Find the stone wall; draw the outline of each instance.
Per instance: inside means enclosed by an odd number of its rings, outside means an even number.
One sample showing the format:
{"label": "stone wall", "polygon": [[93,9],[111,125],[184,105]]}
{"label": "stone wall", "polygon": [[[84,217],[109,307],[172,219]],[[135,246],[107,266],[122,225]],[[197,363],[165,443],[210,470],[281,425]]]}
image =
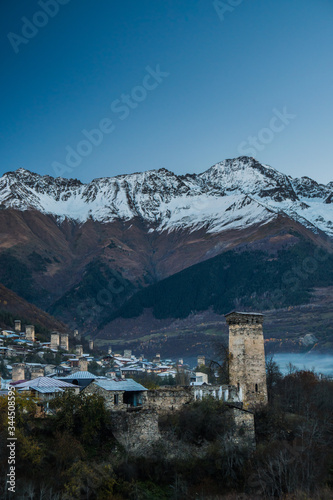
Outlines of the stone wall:
{"label": "stone wall", "polygon": [[236,401],[237,399],[235,388],[230,386],[212,385],[199,385],[195,386],[178,386],[164,387],[154,390],[149,390],[145,396],[144,407],[156,410],[160,414],[179,410],[186,404],[193,402],[197,400],[201,400],[206,397],[211,397],[223,401]]}
{"label": "stone wall", "polygon": [[35,379],[39,377],[44,377],[45,373],[45,371],[43,367],[30,367],[29,372],[30,370],[30,378],[31,380]]}
{"label": "stone wall", "polygon": [[164,413],[169,412],[176,411],[182,408],[184,404],[194,401],[194,392],[191,387],[175,387],[165,388],[164,387],[154,390],[149,390],[146,395],[144,402],[144,406],[150,409],[156,410],[159,413]]}
{"label": "stone wall", "polygon": [[[113,412],[111,416],[111,427],[113,435],[117,440],[125,449],[127,453],[134,455],[145,455],[154,444],[159,440],[169,457],[182,456],[182,451],[186,448],[192,448],[185,453],[192,455],[205,453],[204,449],[191,446],[180,441],[172,434],[161,434],[158,426],[159,412],[151,409],[129,412]],[[254,415],[250,412],[235,408],[229,408],[225,416],[229,423],[230,427],[226,437],[233,446],[248,447],[252,450],[255,450]]]}
{"label": "stone wall", "polygon": [[161,438],[158,426],[158,415],[156,411],[152,410],[142,410],[138,412],[129,412],[124,414],[123,412],[113,412],[111,419],[111,428],[114,436],[124,447],[126,451],[132,454],[139,453],[140,455],[152,445]]}
{"label": "stone wall", "polygon": [[237,444],[250,447],[251,449],[255,449],[255,435],[254,414],[248,411],[243,410],[238,408],[230,408],[233,418],[235,425],[233,435],[233,441]]}

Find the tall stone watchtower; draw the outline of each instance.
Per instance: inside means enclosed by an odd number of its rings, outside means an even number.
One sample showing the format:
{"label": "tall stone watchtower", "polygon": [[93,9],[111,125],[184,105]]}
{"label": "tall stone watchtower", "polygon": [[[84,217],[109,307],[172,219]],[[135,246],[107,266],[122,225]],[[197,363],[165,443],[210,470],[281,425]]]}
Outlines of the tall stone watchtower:
{"label": "tall stone watchtower", "polygon": [[35,326],[33,325],[26,325],[25,330],[25,335],[27,340],[34,342],[35,340]]}
{"label": "tall stone watchtower", "polygon": [[229,327],[229,351],[230,355],[229,366],[229,383],[235,386],[242,391],[242,397],[244,405],[248,406],[252,406],[257,403],[267,403],[267,391],[265,361],[263,330],[263,326],[264,315],[257,313],[233,312],[225,315]]}
{"label": "tall stone watchtower", "polygon": [[59,348],[60,344],[60,334],[57,332],[52,332],[51,335],[51,339],[50,348],[53,349],[57,350]]}
{"label": "tall stone watchtower", "polygon": [[60,336],[60,349],[68,351],[69,349],[69,335],[67,334],[63,334],[63,332]]}

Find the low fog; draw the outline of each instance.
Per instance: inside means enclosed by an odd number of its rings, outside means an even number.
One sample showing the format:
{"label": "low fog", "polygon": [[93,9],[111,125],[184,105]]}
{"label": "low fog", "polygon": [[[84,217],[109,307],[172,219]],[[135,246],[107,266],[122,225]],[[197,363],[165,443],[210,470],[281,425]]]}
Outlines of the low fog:
{"label": "low fog", "polygon": [[326,354],[304,353],[278,353],[280,354],[268,355],[266,356],[266,360],[273,356],[273,360],[278,364],[280,369],[283,374],[286,374],[289,370],[289,363],[292,363],[297,369],[301,369],[314,370],[315,372],[333,376],[333,355]]}

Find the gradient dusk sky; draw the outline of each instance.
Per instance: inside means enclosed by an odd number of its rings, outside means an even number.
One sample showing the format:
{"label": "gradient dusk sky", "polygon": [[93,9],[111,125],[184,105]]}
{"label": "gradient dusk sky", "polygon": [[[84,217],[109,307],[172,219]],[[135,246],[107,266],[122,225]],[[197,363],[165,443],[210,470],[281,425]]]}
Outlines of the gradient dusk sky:
{"label": "gradient dusk sky", "polygon": [[[333,0],[231,0],[221,1],[199,0],[97,0],[16,0],[0,4],[2,77],[0,137],[1,173],[22,167],[41,174],[78,178],[85,182],[94,178],[161,168],[166,168],[178,174],[201,172],[223,159],[244,155],[255,156],[258,160],[294,177],[307,175],[324,184],[332,180],[333,64]],[[89,133],[98,127],[100,132]]]}

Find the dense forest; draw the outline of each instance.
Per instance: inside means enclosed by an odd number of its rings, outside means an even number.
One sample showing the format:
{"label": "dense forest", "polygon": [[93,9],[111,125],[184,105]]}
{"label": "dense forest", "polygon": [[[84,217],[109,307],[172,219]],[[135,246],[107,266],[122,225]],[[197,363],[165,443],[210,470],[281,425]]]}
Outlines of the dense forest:
{"label": "dense forest", "polygon": [[[71,395],[65,393],[52,401],[54,414],[45,418],[35,418],[36,404],[33,400],[17,396],[16,430],[17,442],[17,489],[14,498],[31,499],[77,499],[190,500],[197,498],[202,500],[271,498],[308,500],[331,499],[333,495],[333,382],[309,371],[298,371],[291,366],[287,375],[283,377],[274,361],[268,361],[267,368],[269,402],[267,406],[258,406],[255,410],[256,452],[227,438],[230,428],[224,403],[210,399],[184,406],[182,410],[158,421],[162,438],[152,448],[133,455],[116,441],[111,430],[114,415],[105,409],[103,399],[97,396]],[[5,498],[5,479],[8,467],[7,432],[7,397],[0,397],[0,436],[1,498]],[[172,446],[172,454],[167,452],[167,444]]]}
{"label": "dense forest", "polygon": [[103,262],[97,258],[88,264],[85,269],[82,278],[80,282],[74,286],[50,307],[49,312],[56,317],[62,317],[70,321],[72,319],[70,311],[76,310],[76,314],[75,318],[77,326],[87,325],[99,320],[107,315],[110,309],[113,311],[119,308],[126,299],[133,293],[134,287],[129,281],[124,279],[121,274],[111,269]]}
{"label": "dense forest", "polygon": [[100,326],[104,326],[109,321],[120,316],[126,318],[139,316],[145,308],[152,308],[155,318],[184,318],[194,311],[202,311],[212,307],[216,313],[223,314],[235,308],[243,307],[247,310],[263,310],[307,303],[311,296],[310,292],[313,287],[325,287],[333,284],[333,255],[308,242],[302,241],[292,247],[281,250],[274,255],[261,251],[230,251],[186,269],[138,292],[115,313],[111,314]]}

